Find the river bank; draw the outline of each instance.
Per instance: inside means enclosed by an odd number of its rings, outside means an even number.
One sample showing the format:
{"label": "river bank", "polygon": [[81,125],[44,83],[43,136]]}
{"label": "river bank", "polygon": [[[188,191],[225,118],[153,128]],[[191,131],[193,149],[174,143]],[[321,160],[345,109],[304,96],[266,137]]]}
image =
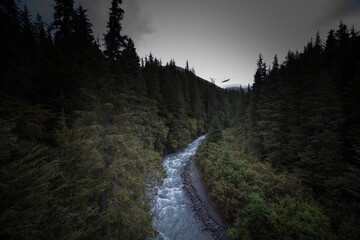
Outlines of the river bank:
{"label": "river bank", "polygon": [[183,187],[184,184],[182,174],[184,171],[184,166],[190,161],[190,157],[194,155],[199,145],[206,136],[201,136],[192,142],[184,149],[164,157],[163,165],[167,175],[162,184],[157,190],[155,195],[151,201],[151,210],[154,215],[153,224],[154,228],[158,231],[158,236],[154,239],[159,240],[207,240],[214,239],[211,232],[204,229],[204,224],[195,215],[191,207],[191,203],[188,198]]}
{"label": "river bank", "polygon": [[215,239],[224,240],[229,240],[233,239],[227,235],[228,228],[222,221],[216,209],[214,204],[209,197],[201,179],[200,174],[195,164],[195,155],[190,157],[190,161],[187,162],[181,175],[183,179],[184,183],[183,188],[186,194],[190,201],[192,210],[197,218],[204,224],[206,230],[210,232]]}

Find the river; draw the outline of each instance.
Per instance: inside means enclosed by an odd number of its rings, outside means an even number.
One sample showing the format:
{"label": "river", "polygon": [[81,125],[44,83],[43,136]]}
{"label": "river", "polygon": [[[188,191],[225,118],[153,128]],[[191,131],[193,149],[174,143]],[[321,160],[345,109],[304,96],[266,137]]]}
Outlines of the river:
{"label": "river", "polygon": [[157,193],[152,202],[152,211],[155,216],[153,224],[159,233],[157,240],[209,240],[213,239],[212,235],[204,229],[203,223],[197,219],[191,209],[191,205],[184,192],[183,187],[184,183],[181,174],[186,164],[195,153],[199,145],[206,136],[203,136],[190,143],[186,149],[173,154],[167,155],[164,159],[163,165],[167,173],[167,178],[164,179],[163,185],[159,188]]}

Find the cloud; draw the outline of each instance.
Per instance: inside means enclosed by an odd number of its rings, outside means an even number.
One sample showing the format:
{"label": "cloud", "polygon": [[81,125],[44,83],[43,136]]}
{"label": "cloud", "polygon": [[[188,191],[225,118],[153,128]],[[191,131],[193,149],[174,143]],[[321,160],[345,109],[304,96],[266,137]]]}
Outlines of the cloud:
{"label": "cloud", "polygon": [[360,9],[360,0],[349,0],[347,1],[346,2],[346,6],[347,10],[351,12],[354,11],[359,11]]}
{"label": "cloud", "polygon": [[319,18],[319,20],[317,23],[321,26],[329,24],[335,21],[339,21],[342,19],[350,17],[357,16],[360,12],[360,0],[326,0],[323,5],[325,14]]}
{"label": "cloud", "polygon": [[341,18],[345,17],[352,16],[355,14],[360,12],[360,0],[344,0],[337,2],[337,7],[333,10],[332,14],[333,18]]}
{"label": "cloud", "polygon": [[[141,10],[141,4],[143,0],[123,0],[121,7],[125,12],[123,21],[121,23],[123,27],[122,34],[130,36],[135,42],[135,43],[141,41],[144,35],[152,33],[153,29],[150,25],[150,20]],[[88,11],[89,18],[91,23],[93,24],[93,28],[95,36],[95,38],[98,34],[100,38],[103,38],[103,34],[106,33],[106,26],[108,21],[109,15],[109,9],[111,5],[111,0],[78,0],[74,2],[77,7],[77,3],[81,3]]]}
{"label": "cloud", "polygon": [[99,37],[101,41],[103,37],[103,35],[106,31],[106,26],[108,19],[108,14],[110,6],[111,0],[75,0],[74,7],[75,8],[77,8],[80,3],[87,11],[88,17],[90,21],[93,26],[93,30],[95,38]]}
{"label": "cloud", "polygon": [[145,35],[153,33],[154,31],[153,27],[151,25],[151,21],[150,17],[145,15],[141,10],[141,7],[140,7],[144,0],[124,0],[122,8],[123,8],[125,12],[124,19],[122,24],[124,31],[124,33],[131,37],[135,42],[138,42],[142,40]]}
{"label": "cloud", "polygon": [[51,22],[52,20],[52,11],[49,11],[49,9],[52,10],[53,1],[45,0],[22,0],[19,5],[20,8],[23,9],[23,6],[26,5],[31,14],[33,19],[35,19],[37,14],[40,14],[45,21],[47,22]]}
{"label": "cloud", "polygon": [[[154,29],[151,25],[151,18],[143,13],[141,7],[145,0],[123,0],[121,7],[125,12],[124,18],[122,22],[123,29],[122,34],[130,36],[136,43],[141,42],[145,35],[153,33]],[[111,5],[111,0],[75,0],[74,4],[74,8],[77,8],[81,4],[87,11],[88,16],[93,26],[93,30],[95,38],[99,37],[101,42],[106,31],[106,27],[109,16],[109,9]],[[40,13],[44,20],[49,23],[52,21],[53,8],[54,0],[21,0],[21,8],[25,3],[34,17],[36,13]]]}

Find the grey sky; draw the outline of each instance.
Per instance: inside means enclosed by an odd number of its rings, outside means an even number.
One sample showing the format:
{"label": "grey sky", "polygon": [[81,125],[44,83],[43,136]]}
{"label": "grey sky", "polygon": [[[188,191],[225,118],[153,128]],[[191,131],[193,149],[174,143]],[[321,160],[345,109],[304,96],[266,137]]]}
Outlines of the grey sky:
{"label": "grey sky", "polygon": [[[319,31],[324,41],[330,28],[336,29],[341,19],[350,27],[354,25],[356,29],[360,31],[360,0],[199,0],[123,0],[122,6],[125,11],[125,17],[123,23],[123,32],[133,38],[140,56],[144,56],[150,53],[166,62],[173,58],[178,66],[184,66],[187,59],[195,69],[197,75],[207,80],[211,77],[215,78],[218,85],[222,86],[220,81],[226,78],[231,78],[230,84],[239,84],[246,85],[253,82],[253,76],[255,71],[258,54],[262,53],[268,65],[272,63],[273,55],[278,54],[279,60],[283,62],[288,50],[302,50],[304,45]],[[75,7],[80,2],[88,11],[95,35],[101,38],[105,30],[111,0],[75,0]],[[31,12],[38,12],[48,20],[52,13],[52,0],[23,0],[28,6]]]}

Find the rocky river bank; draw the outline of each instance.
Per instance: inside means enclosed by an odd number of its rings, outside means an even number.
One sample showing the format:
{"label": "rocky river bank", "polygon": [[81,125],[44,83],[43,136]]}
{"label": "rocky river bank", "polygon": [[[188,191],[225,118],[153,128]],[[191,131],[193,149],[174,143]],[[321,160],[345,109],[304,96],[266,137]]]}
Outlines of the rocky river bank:
{"label": "rocky river bank", "polygon": [[205,188],[201,180],[200,174],[195,164],[195,156],[192,156],[185,166],[183,171],[181,175],[183,179],[184,183],[183,188],[186,194],[189,199],[191,204],[192,210],[197,218],[204,224],[205,229],[211,233],[214,239],[223,240],[229,240],[233,239],[227,235],[228,228],[222,221],[216,209],[214,204],[209,197]]}

